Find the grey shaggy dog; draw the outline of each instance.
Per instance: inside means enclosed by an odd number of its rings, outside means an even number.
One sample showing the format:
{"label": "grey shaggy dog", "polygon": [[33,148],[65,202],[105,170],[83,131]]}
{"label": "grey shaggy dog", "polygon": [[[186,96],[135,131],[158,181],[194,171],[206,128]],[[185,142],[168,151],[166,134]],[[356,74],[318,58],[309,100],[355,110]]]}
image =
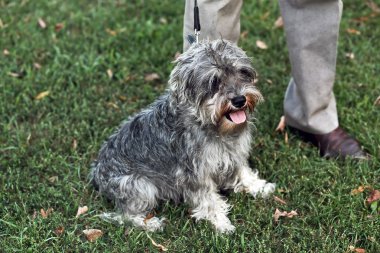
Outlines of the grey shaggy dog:
{"label": "grey shaggy dog", "polygon": [[262,95],[255,87],[254,82],[256,75],[250,60],[242,50],[230,42],[221,39],[214,41],[204,41],[193,45],[175,61],[176,66],[171,73],[167,92],[146,109],[126,121],[102,146],[98,158],[94,163],[90,177],[95,188],[114,202],[122,217],[137,226],[150,231],[161,230],[163,226],[163,218],[146,219],[146,215],[162,201],[173,200],[177,202],[183,201],[192,207],[192,216],[197,220],[205,219],[210,221],[218,232],[227,233],[232,232],[235,228],[227,217],[230,206],[219,193],[220,190],[232,189],[236,192],[243,191],[250,193],[255,197],[259,195],[265,197],[274,191],[275,185],[259,178],[257,172],[250,169],[247,161],[251,145],[251,127],[252,113],[257,103],[262,100]]}

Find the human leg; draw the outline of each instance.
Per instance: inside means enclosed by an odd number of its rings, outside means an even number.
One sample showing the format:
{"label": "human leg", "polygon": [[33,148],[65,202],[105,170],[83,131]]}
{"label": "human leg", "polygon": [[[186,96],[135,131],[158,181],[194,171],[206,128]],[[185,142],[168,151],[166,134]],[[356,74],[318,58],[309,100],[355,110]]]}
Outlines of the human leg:
{"label": "human leg", "polygon": [[358,158],[367,157],[357,140],[348,135],[344,130],[339,127],[336,105],[333,89],[335,78],[339,26],[343,7],[341,0],[328,0],[324,1],[312,0],[286,0],[279,1],[284,23],[289,51],[290,62],[292,66],[292,78],[287,89],[284,102],[284,110],[287,124],[299,130],[304,137],[314,143],[320,150],[321,155],[327,157],[343,157],[350,156]]}
{"label": "human leg", "polygon": [[[240,12],[243,0],[221,0],[217,1],[213,0],[198,0],[201,29],[200,39],[215,39],[222,38],[237,43],[240,35]],[[194,0],[186,0],[184,19],[183,39],[184,43],[183,47],[185,51],[190,46],[186,36],[194,34],[194,15],[193,11],[194,5]]]}
{"label": "human leg", "polygon": [[338,35],[342,6],[341,1],[337,0],[323,1],[299,1],[287,0],[285,1],[279,1],[284,21],[290,60],[292,67],[292,77],[287,90],[284,103],[284,110],[287,123],[292,126],[304,131],[315,134],[325,134],[330,132],[339,127],[335,100],[333,92],[333,88],[335,77]]}

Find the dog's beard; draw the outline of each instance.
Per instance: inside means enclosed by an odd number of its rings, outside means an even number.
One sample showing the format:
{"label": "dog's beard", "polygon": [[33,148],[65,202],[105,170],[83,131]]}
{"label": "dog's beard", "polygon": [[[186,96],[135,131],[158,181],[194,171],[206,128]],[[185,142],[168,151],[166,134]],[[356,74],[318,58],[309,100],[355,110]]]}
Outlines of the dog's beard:
{"label": "dog's beard", "polygon": [[216,127],[219,133],[224,134],[228,134],[235,133],[241,131],[246,128],[249,122],[251,114],[252,114],[257,104],[263,100],[261,93],[253,86],[251,87],[246,87],[243,93],[246,99],[246,102],[244,106],[240,108],[237,108],[232,105],[230,100],[223,96],[218,93],[215,94],[214,97],[206,101],[203,112],[201,112],[201,121],[204,123],[210,123]]}

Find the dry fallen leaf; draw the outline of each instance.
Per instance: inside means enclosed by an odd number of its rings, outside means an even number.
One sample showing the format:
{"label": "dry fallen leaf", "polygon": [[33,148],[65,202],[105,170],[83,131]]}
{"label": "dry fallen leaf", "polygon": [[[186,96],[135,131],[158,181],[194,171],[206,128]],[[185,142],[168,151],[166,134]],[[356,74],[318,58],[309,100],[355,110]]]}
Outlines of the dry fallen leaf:
{"label": "dry fallen leaf", "polygon": [[367,6],[371,8],[372,11],[376,13],[380,13],[380,9],[373,1],[369,0],[366,1]]}
{"label": "dry fallen leaf", "polygon": [[376,242],[376,238],[372,236],[368,236],[368,238],[367,239],[372,242]]}
{"label": "dry fallen leaf", "polygon": [[3,55],[7,56],[8,55],[11,53],[6,49],[3,50]]}
{"label": "dry fallen leaf", "polygon": [[276,28],[282,28],[284,24],[282,16],[279,16],[277,20],[275,21],[274,26]]}
{"label": "dry fallen leaf", "polygon": [[31,135],[33,134],[29,133],[26,140],[27,145],[29,145],[31,137],[33,136]]}
{"label": "dry fallen leaf", "polygon": [[117,34],[117,32],[108,28],[106,28],[106,32],[110,35],[112,36],[116,36]]}
{"label": "dry fallen leaf", "polygon": [[107,105],[107,106],[115,109],[118,110],[120,109],[118,105],[112,102],[108,102]]}
{"label": "dry fallen leaf", "polygon": [[38,19],[38,25],[41,27],[39,28],[45,29],[47,26],[45,21],[41,18]]}
{"label": "dry fallen leaf", "polygon": [[137,77],[133,75],[127,75],[124,79],[125,82],[128,82],[135,79]]}
{"label": "dry fallen leaf", "polygon": [[85,235],[88,241],[93,242],[99,238],[103,235],[103,232],[101,230],[97,229],[85,229],[87,230],[83,230],[83,232]]}
{"label": "dry fallen leaf", "polygon": [[363,192],[367,189],[372,189],[372,187],[368,185],[362,186],[364,185],[360,186],[356,189],[353,189],[351,192],[352,195],[356,195]]}
{"label": "dry fallen leaf", "polygon": [[161,17],[159,20],[161,24],[167,24],[168,22],[166,18],[165,17]]}
{"label": "dry fallen leaf", "polygon": [[359,23],[363,23],[368,21],[369,19],[369,17],[365,16],[361,16],[363,17],[360,17],[352,19],[352,21]]}
{"label": "dry fallen leaf", "polygon": [[273,81],[269,79],[266,79],[266,82],[269,84],[273,84]]}
{"label": "dry fallen leaf", "polygon": [[268,12],[264,13],[260,18],[262,20],[263,20],[267,19],[270,14],[269,10]]}
{"label": "dry fallen leaf", "polygon": [[55,32],[58,32],[64,28],[64,24],[62,23],[57,23],[55,26]]}
{"label": "dry fallen leaf", "polygon": [[40,100],[49,95],[50,92],[49,91],[45,91],[40,93],[35,97],[35,100]]}
{"label": "dry fallen leaf", "polygon": [[352,53],[346,53],[345,56],[350,59],[353,60],[355,57],[354,53],[350,52]]}
{"label": "dry fallen leaf", "polygon": [[355,247],[351,245],[350,247],[349,245],[349,250],[352,252],[361,253],[365,253],[366,252],[365,249],[359,248],[355,248]]}
{"label": "dry fallen leaf", "polygon": [[380,106],[380,96],[375,100],[374,105]]}
{"label": "dry fallen leaf", "polygon": [[268,48],[268,47],[263,41],[259,40],[256,41],[256,46],[259,48],[264,50]]}
{"label": "dry fallen leaf", "polygon": [[18,78],[22,76],[20,73],[13,72],[9,72],[8,75],[13,77]]}
{"label": "dry fallen leaf", "polygon": [[73,139],[72,145],[72,149],[74,150],[78,149],[77,148],[78,143],[76,139]]}
{"label": "dry fallen leaf", "polygon": [[36,62],[36,63],[33,64],[36,69],[41,69],[41,65],[40,64]]}
{"label": "dry fallen leaf", "polygon": [[41,216],[45,219],[46,218],[53,212],[53,208],[48,208],[46,211],[42,208],[40,211]]}
{"label": "dry fallen leaf", "polygon": [[289,213],[285,211],[281,211],[278,209],[276,209],[274,215],[273,215],[275,222],[279,222],[278,221],[280,217],[284,217],[291,218],[295,216],[298,216],[298,213],[297,212],[293,210],[290,212]]}
{"label": "dry fallen leaf", "polygon": [[62,235],[64,231],[65,230],[63,226],[61,226],[57,227],[54,231],[54,233],[58,236]]}
{"label": "dry fallen leaf", "polygon": [[277,192],[282,193],[289,193],[290,191],[286,189],[280,188],[279,189],[278,187]]}
{"label": "dry fallen leaf", "polygon": [[281,116],[280,121],[278,124],[278,125],[275,130],[277,132],[284,132],[286,125],[286,123],[285,116]]}
{"label": "dry fallen leaf", "polygon": [[249,32],[246,30],[244,31],[240,34],[240,36],[243,40],[244,39],[248,36]]}
{"label": "dry fallen leaf", "polygon": [[113,71],[111,69],[107,69],[107,74],[110,79],[112,79],[113,75]]}
{"label": "dry fallen leaf", "polygon": [[48,181],[51,183],[55,183],[54,182],[58,181],[58,176],[53,176],[49,178],[48,177]]}
{"label": "dry fallen leaf", "polygon": [[151,240],[152,244],[156,247],[161,251],[168,251],[168,249],[164,246],[155,242],[147,233],[147,237]]}
{"label": "dry fallen leaf", "polygon": [[371,192],[369,197],[366,200],[367,203],[370,204],[380,199],[380,191],[378,190],[372,190],[372,192]]}
{"label": "dry fallen leaf", "polygon": [[355,29],[348,28],[346,31],[347,31],[347,33],[351,34],[360,35],[361,34],[360,31],[359,31]]}
{"label": "dry fallen leaf", "polygon": [[160,79],[159,75],[156,73],[152,73],[145,75],[145,79],[144,77],[145,81],[151,82],[152,81],[154,81]]}
{"label": "dry fallen leaf", "polygon": [[127,97],[122,95],[118,95],[118,97],[121,101],[125,102],[127,99]]}
{"label": "dry fallen leaf", "polygon": [[365,190],[364,186],[360,186],[356,189],[353,189],[351,192],[352,195],[356,195],[363,192]]}
{"label": "dry fallen leaf", "polygon": [[287,202],[279,197],[275,196],[273,196],[275,201],[281,204],[286,205],[287,203]]}
{"label": "dry fallen leaf", "polygon": [[76,218],[77,218],[81,215],[87,212],[88,211],[88,207],[86,206],[82,206],[84,207],[78,207],[77,214],[76,213]]}

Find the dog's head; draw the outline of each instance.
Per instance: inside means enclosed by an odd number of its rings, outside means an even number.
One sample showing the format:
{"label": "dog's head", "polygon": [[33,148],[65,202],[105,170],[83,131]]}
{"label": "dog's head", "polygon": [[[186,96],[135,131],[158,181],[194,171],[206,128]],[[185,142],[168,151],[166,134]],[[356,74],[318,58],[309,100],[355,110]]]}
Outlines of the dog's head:
{"label": "dog's head", "polygon": [[205,41],[198,44],[194,44],[176,60],[176,65],[171,74],[169,83],[171,91],[177,98],[179,103],[187,104],[193,108],[202,124],[212,124],[222,133],[229,133],[237,131],[246,127],[249,115],[254,109],[257,103],[262,100],[262,95],[256,88],[254,84],[256,73],[251,64],[251,60],[246,55],[244,51],[230,42],[221,39],[213,41]]}

